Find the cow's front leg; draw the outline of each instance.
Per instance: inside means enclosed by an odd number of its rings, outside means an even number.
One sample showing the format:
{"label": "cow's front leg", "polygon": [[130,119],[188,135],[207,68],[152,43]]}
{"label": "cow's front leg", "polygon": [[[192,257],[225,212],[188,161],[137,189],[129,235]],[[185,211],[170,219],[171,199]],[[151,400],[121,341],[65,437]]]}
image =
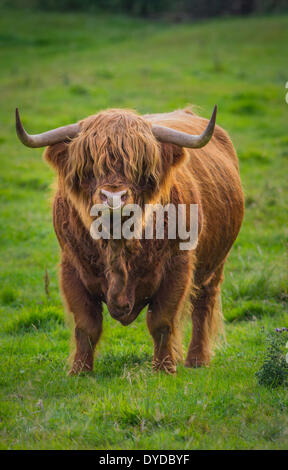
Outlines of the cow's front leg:
{"label": "cow's front leg", "polygon": [[75,325],[75,336],[76,350],[74,354],[73,361],[69,374],[72,375],[87,371],[91,371],[93,368],[94,353],[95,347],[100,338],[102,330],[102,304],[99,300],[91,296],[81,281],[77,272],[73,266],[67,261],[63,259],[61,267],[61,289],[69,311],[73,313]]}
{"label": "cow's front leg", "polygon": [[191,272],[189,260],[187,255],[179,255],[173,259],[171,266],[167,271],[158,291],[154,297],[147,314],[147,324],[154,342],[154,354],[152,366],[155,370],[163,370],[171,374],[176,373],[176,361],[182,361],[183,355],[181,337],[181,308],[189,288],[191,276]]}

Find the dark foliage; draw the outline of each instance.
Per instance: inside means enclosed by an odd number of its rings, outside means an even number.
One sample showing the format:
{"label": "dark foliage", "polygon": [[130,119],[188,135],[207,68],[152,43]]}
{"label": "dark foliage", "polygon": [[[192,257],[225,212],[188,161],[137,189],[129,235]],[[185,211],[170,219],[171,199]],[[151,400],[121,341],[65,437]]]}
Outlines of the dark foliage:
{"label": "dark foliage", "polygon": [[97,11],[104,11],[118,13],[124,13],[137,16],[146,17],[164,17],[176,20],[180,20],[192,18],[199,18],[229,15],[248,15],[252,13],[267,13],[288,10],[288,0],[75,0],[4,0],[0,1],[0,5],[3,4],[17,7],[22,6],[47,10],[70,11],[68,10]]}

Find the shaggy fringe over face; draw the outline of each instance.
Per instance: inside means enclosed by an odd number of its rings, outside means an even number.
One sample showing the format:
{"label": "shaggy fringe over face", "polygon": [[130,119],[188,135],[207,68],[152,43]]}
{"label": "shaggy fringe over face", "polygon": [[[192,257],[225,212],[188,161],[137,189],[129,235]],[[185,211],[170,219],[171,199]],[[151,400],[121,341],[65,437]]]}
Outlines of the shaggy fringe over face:
{"label": "shaggy fringe over face", "polygon": [[81,132],[69,145],[69,162],[65,178],[68,183],[73,184],[76,174],[80,182],[93,171],[97,181],[105,182],[105,177],[117,176],[117,181],[123,177],[129,184],[140,187],[147,185],[155,191],[160,190],[161,170],[160,146],[152,133],[151,125],[133,111],[120,109],[110,109],[80,121]]}

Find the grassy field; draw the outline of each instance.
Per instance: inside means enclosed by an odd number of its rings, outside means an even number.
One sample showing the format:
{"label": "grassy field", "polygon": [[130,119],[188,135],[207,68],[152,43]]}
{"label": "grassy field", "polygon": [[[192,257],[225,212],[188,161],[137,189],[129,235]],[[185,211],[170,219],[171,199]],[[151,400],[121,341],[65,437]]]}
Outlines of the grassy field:
{"label": "grassy field", "polygon": [[[257,384],[255,373],[262,365],[265,335],[276,327],[287,326],[287,255],[285,251],[285,223],[287,219],[287,166],[288,149],[286,89],[287,66],[288,16],[214,20],[193,24],[170,25],[120,17],[77,14],[31,13],[18,10],[0,12],[0,72],[0,145],[1,161],[0,174],[1,208],[0,237],[1,241],[0,290],[1,365],[0,448],[8,449],[285,449],[288,444],[288,393],[284,388],[270,389]],[[179,366],[176,378],[151,371],[152,345],[143,314],[130,327],[124,328],[105,312],[104,331],[93,374],[83,377],[66,377],[70,330],[65,321],[58,286],[59,248],[53,231],[50,198],[53,173],[41,160],[41,149],[27,149],[16,139],[14,127],[14,108],[19,105],[26,128],[34,133],[72,122],[108,107],[130,107],[142,112],[158,112],[171,110],[191,103],[198,105],[198,112],[208,118],[215,102],[219,105],[218,123],[228,130],[239,153],[242,179],[246,198],[246,216],[240,235],[227,262],[222,296],[226,323],[227,343],[218,347],[210,368],[192,370]],[[185,342],[186,348],[191,327],[187,324]]]}

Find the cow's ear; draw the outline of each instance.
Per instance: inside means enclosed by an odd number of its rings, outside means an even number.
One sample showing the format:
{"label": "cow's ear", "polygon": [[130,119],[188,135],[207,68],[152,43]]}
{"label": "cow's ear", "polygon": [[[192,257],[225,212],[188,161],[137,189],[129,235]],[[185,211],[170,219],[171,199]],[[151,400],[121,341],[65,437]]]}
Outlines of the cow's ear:
{"label": "cow's ear", "polygon": [[185,159],[187,154],[184,148],[176,145],[172,145],[173,157],[173,161],[172,165],[175,166],[177,166],[184,162]]}
{"label": "cow's ear", "polygon": [[60,173],[65,169],[67,163],[68,155],[68,144],[64,142],[63,142],[47,147],[45,151],[43,156],[44,158],[49,164],[51,166],[55,169]]}
{"label": "cow's ear", "polygon": [[168,169],[168,168],[172,166],[175,167],[181,164],[185,160],[186,156],[186,152],[183,147],[180,147],[176,145],[167,143],[162,143],[161,145],[162,161],[164,168]]}

